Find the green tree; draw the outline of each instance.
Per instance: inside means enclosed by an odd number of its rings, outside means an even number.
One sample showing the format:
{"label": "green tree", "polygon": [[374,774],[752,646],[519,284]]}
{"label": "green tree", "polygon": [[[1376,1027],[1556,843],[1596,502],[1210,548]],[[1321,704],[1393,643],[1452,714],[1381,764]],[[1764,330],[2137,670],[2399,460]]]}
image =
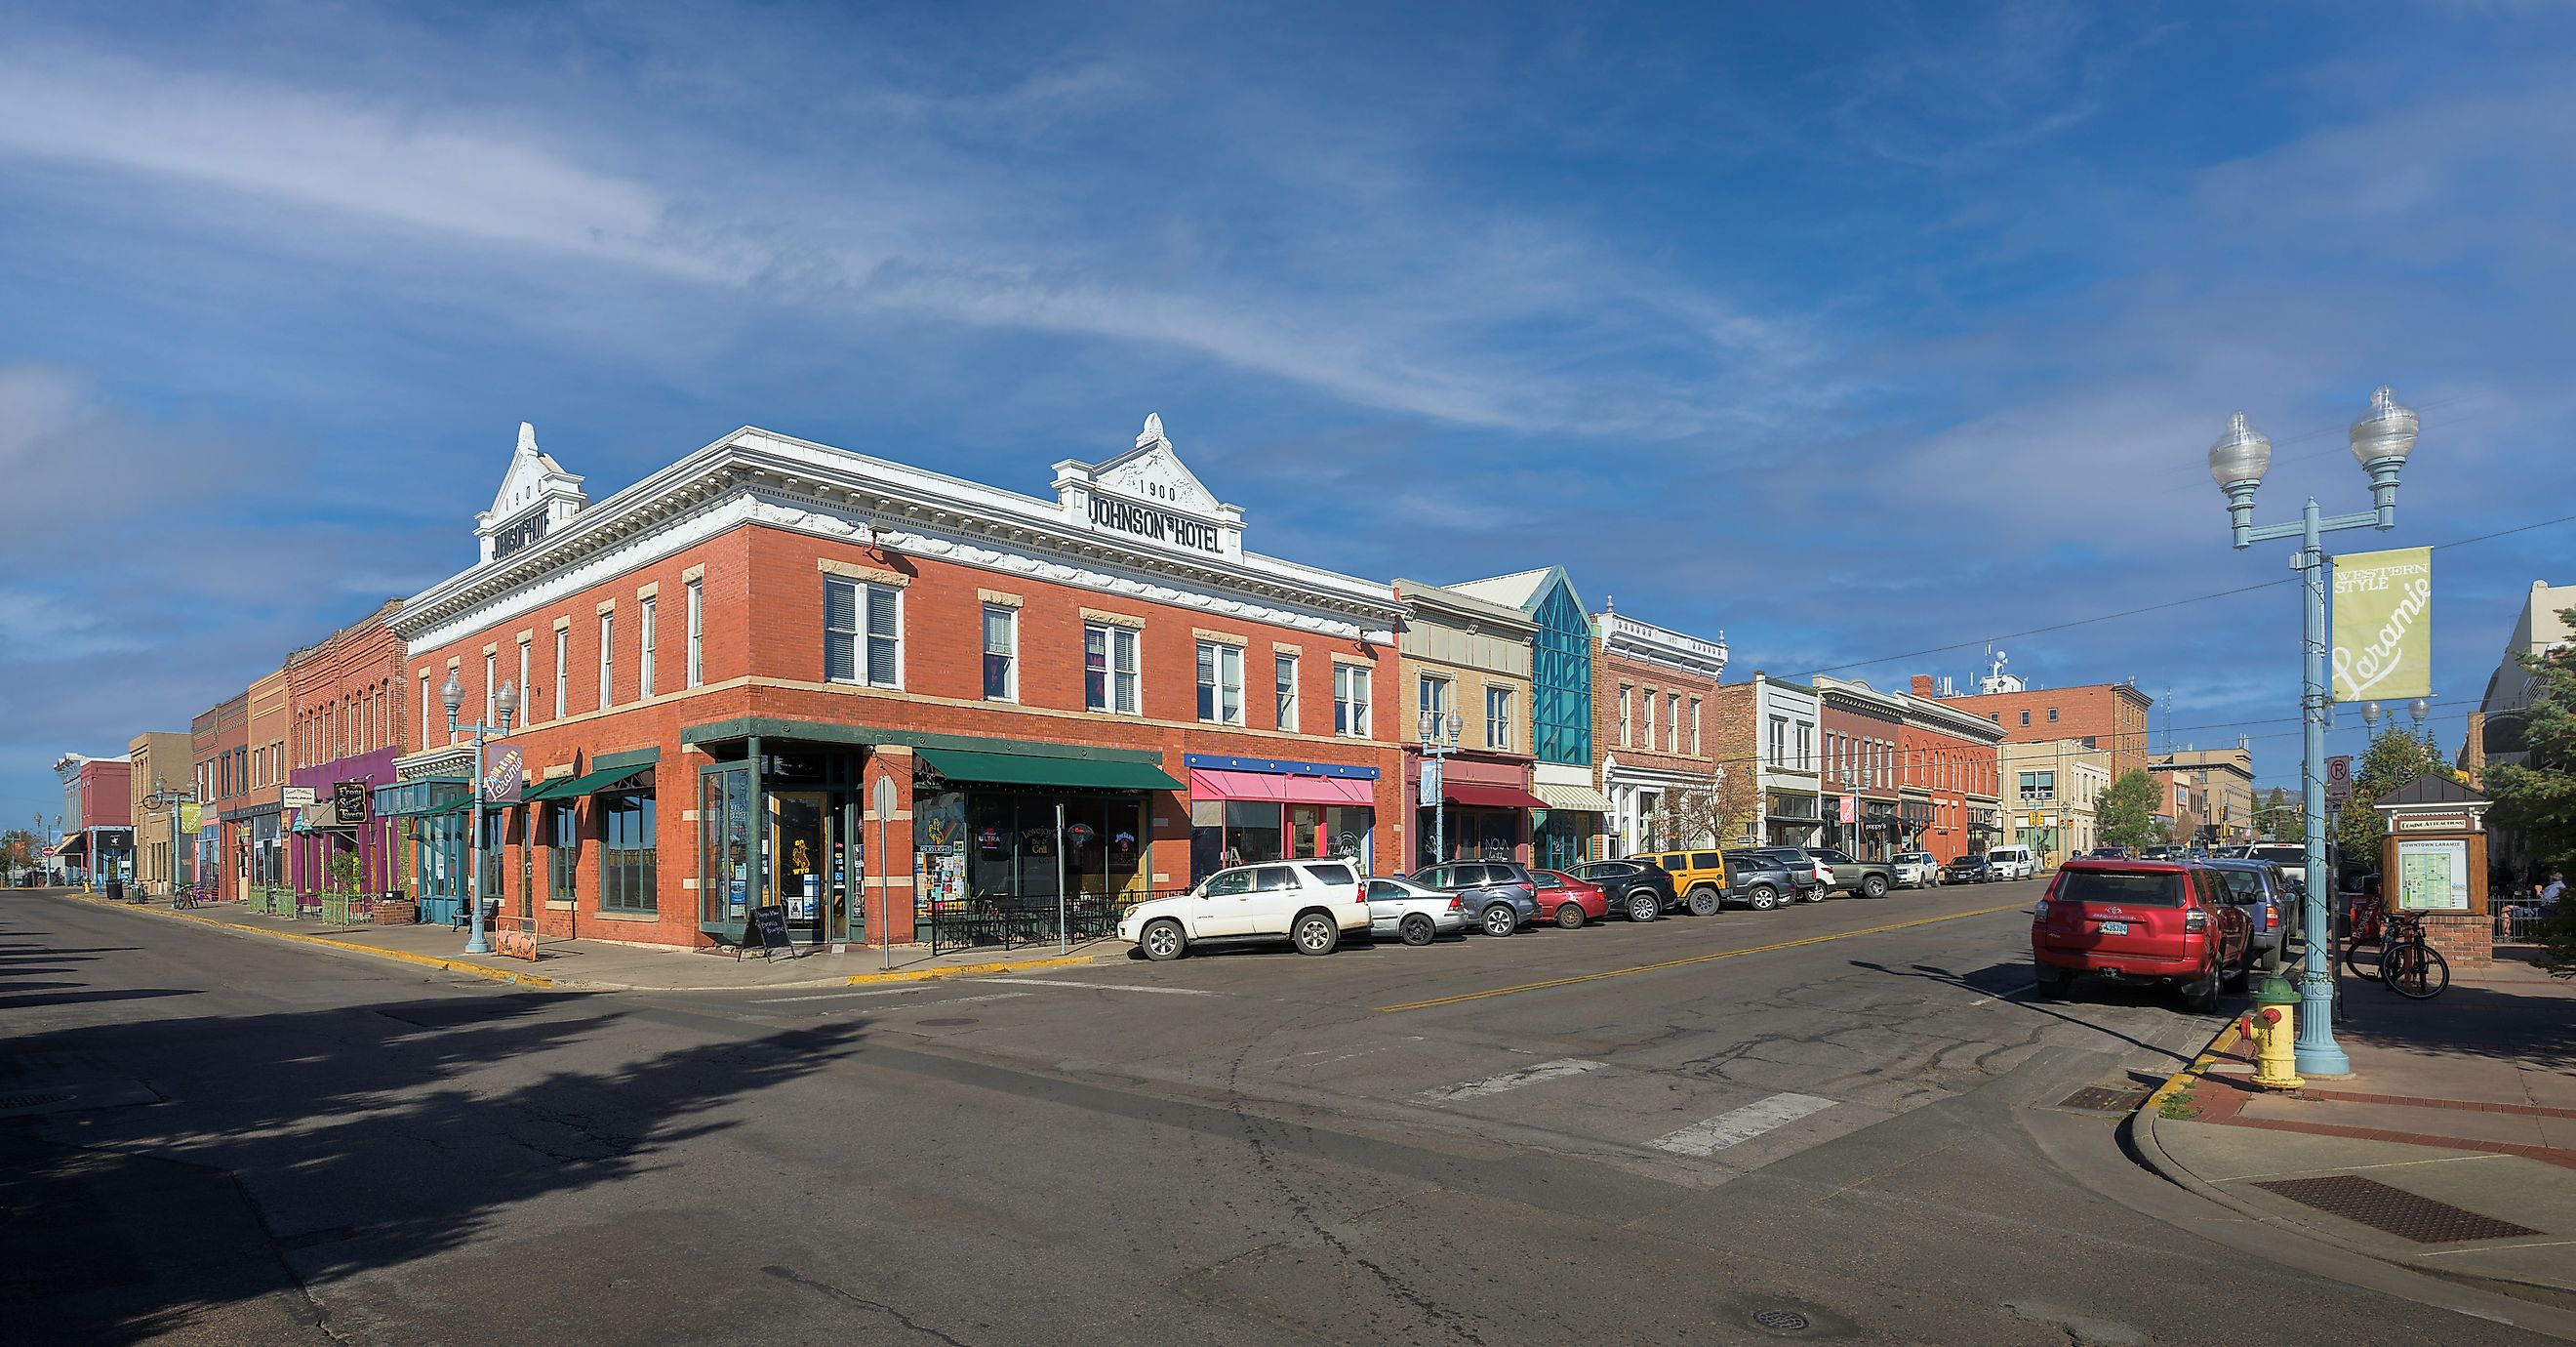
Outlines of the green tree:
{"label": "green tree", "polygon": [[2124,773],[2100,794],[2096,803],[2096,833],[2102,844],[2144,848],[2158,837],[2159,826],[2155,816],[2160,793],[2158,785],[2148,772],[2134,768]]}
{"label": "green tree", "polygon": [[37,867],[40,842],[33,833],[22,829],[13,829],[0,833],[0,872],[11,872]]}
{"label": "green tree", "polygon": [[2376,737],[2360,757],[2353,774],[2353,795],[2340,812],[2338,827],[2328,840],[2341,846],[2346,857],[2377,870],[2386,830],[2384,819],[2371,807],[2379,798],[2428,773],[2448,775],[2449,766],[2432,740],[2393,729]]}
{"label": "green tree", "polygon": [[2304,835],[2300,802],[2291,799],[2284,788],[2276,786],[2270,791],[2256,810],[2255,829],[2260,834],[2277,840]]}

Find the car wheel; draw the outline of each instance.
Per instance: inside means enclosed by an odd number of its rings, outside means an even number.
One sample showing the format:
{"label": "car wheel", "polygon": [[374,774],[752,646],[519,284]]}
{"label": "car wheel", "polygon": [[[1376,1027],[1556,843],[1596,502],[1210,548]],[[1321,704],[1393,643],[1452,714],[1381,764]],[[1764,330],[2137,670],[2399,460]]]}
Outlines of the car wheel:
{"label": "car wheel", "polygon": [[1579,904],[1570,899],[1560,904],[1554,915],[1556,924],[1562,929],[1580,929],[1586,923],[1586,915]]}
{"label": "car wheel", "polygon": [[1162,919],[1148,924],[1140,936],[1140,945],[1149,960],[1168,961],[1180,957],[1186,950],[1187,942],[1181,926],[1176,920]]}
{"label": "car wheel", "polygon": [[1300,954],[1313,955],[1324,955],[1332,952],[1339,942],[1339,928],[1332,918],[1322,912],[1310,912],[1299,916],[1292,929],[1292,942]]}
{"label": "car wheel", "polygon": [[1747,902],[1754,911],[1772,911],[1780,904],[1777,892],[1771,885],[1755,885],[1747,894]]}
{"label": "car wheel", "polygon": [[1656,920],[1660,913],[1660,904],[1656,895],[1650,890],[1641,890],[1630,893],[1625,899],[1627,916],[1633,922],[1650,922]]}
{"label": "car wheel", "polygon": [[1400,921],[1398,930],[1399,938],[1403,944],[1416,947],[1432,945],[1436,937],[1435,925],[1431,918],[1417,913],[1407,916]]}
{"label": "car wheel", "polygon": [[1688,910],[1695,916],[1705,917],[1716,915],[1722,906],[1722,897],[1716,889],[1704,885],[1693,888],[1688,895]]}
{"label": "car wheel", "polygon": [[1864,877],[1861,886],[1861,891],[1864,896],[1874,899],[1883,897],[1888,891],[1888,882],[1884,876],[1872,874]]}
{"label": "car wheel", "polygon": [[1504,903],[1494,903],[1484,909],[1481,918],[1481,929],[1487,936],[1502,937],[1512,935],[1519,927],[1517,912],[1509,905]]}
{"label": "car wheel", "polygon": [[2201,1014],[2214,1013],[2218,1007],[2220,972],[2214,962],[2204,976],[2184,984],[2180,989],[2185,1009],[2190,1013]]}
{"label": "car wheel", "polygon": [[1801,895],[1799,900],[1811,904],[1823,902],[1828,895],[1826,889],[1822,886],[1817,886],[1806,891]]}

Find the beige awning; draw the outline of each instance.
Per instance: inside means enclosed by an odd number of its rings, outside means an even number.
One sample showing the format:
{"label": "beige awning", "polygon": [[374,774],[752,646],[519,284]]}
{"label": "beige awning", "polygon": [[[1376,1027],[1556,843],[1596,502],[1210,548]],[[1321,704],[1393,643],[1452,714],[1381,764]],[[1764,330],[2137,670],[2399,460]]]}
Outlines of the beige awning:
{"label": "beige awning", "polygon": [[1599,791],[1587,785],[1562,785],[1539,782],[1532,785],[1532,793],[1545,801],[1552,810],[1607,814],[1614,811],[1609,799]]}

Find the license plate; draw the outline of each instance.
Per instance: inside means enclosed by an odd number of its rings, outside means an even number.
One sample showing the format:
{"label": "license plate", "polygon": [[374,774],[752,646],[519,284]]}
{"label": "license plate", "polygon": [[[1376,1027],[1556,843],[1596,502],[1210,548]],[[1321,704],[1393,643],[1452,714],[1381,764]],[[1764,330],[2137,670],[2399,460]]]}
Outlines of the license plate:
{"label": "license plate", "polygon": [[2099,931],[2106,935],[2128,935],[2128,923],[2123,921],[2105,921],[2100,924]]}

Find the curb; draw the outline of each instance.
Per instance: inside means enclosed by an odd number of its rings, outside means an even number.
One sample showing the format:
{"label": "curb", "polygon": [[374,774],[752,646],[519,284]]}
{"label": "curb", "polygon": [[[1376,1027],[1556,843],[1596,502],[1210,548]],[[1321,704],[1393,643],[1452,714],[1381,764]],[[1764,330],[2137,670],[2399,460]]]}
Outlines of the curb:
{"label": "curb", "polygon": [[476,976],[542,990],[610,992],[688,993],[793,990],[837,986],[931,981],[1094,964],[1127,957],[1124,952],[994,961],[938,968],[895,970],[752,986],[652,987],[639,984],[554,977],[488,966],[464,960],[387,949],[346,940],[240,924],[178,912],[114,902],[97,896],[66,894],[77,901],[158,918],[190,922],[223,931],[309,945]]}
{"label": "curb", "polygon": [[557,984],[552,978],[458,960],[385,949],[354,942],[292,932],[270,930],[177,912],[162,912],[146,906],[131,906],[92,896],[72,895],[77,901],[160,918],[190,922],[211,928],[294,943],[307,944],[448,971],[458,972],[539,989],[553,989]]}
{"label": "curb", "polygon": [[2289,1220],[2277,1212],[2265,1211],[2201,1179],[2169,1154],[2155,1133],[2161,1104],[2170,1096],[2205,1075],[2217,1057],[2233,1046],[2239,1037],[2238,1021],[2232,1019],[2193,1061],[2175,1073],[2129,1116],[2127,1122],[2131,1147],[2149,1171],[2183,1189],[2265,1227],[2280,1230],[2332,1246],[2344,1252],[2472,1288],[2561,1309],[2576,1309],[2576,1295],[2558,1286],[2466,1272],[2433,1261],[2391,1254],[2347,1239],[2326,1228]]}

